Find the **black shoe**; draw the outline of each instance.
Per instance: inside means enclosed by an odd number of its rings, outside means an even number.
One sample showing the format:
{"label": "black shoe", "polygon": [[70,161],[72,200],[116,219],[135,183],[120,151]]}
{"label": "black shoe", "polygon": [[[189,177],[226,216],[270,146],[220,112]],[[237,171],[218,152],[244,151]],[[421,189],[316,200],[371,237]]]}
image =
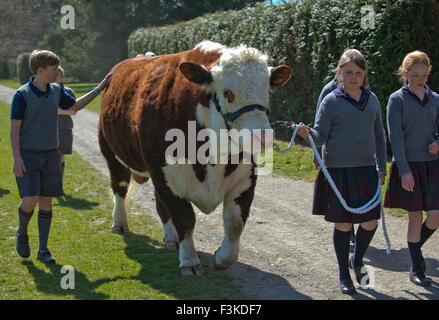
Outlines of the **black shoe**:
{"label": "black shoe", "polygon": [[432,281],[430,278],[425,277],[425,275],[423,272],[413,273],[410,269],[410,278],[411,282],[418,286],[427,287],[431,285]]}
{"label": "black shoe", "polygon": [[55,259],[52,256],[49,250],[47,249],[43,251],[38,251],[37,256],[37,260],[38,260],[46,264],[50,264],[55,263]]}
{"label": "black shoe", "polygon": [[347,279],[343,280],[339,280],[340,287],[343,294],[345,294],[352,295],[357,293],[356,288],[355,288],[351,279]]}
{"label": "black shoe", "polygon": [[20,257],[24,258],[28,258],[30,255],[30,248],[28,242],[29,238],[27,234],[25,235],[21,235],[17,233],[16,250],[20,256]]}
{"label": "black shoe", "polygon": [[[354,271],[357,282],[361,285],[369,285],[370,281],[369,276],[367,272],[367,270],[363,263],[363,265],[362,266],[354,267],[353,259],[353,255],[349,260],[349,268],[353,270]],[[362,283],[362,281],[364,278],[364,283]],[[364,271],[366,272],[361,272]]]}

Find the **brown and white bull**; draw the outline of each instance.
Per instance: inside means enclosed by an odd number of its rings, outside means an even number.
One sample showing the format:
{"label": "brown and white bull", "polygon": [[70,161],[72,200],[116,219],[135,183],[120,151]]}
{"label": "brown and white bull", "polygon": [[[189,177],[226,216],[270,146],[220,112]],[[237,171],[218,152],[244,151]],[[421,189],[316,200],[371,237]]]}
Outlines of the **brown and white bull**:
{"label": "brown and white bull", "polygon": [[[272,68],[267,65],[267,56],[255,49],[242,46],[231,48],[209,41],[203,41],[192,50],[174,54],[124,60],[112,69],[112,77],[103,96],[99,127],[99,141],[101,150],[108,164],[114,196],[113,233],[128,232],[128,226],[125,200],[131,178],[141,184],[151,178],[155,189],[156,207],[163,224],[165,247],[179,249],[180,270],[183,275],[201,275],[203,271],[195,249],[192,235],[195,224],[195,215],[192,204],[196,205],[204,213],[210,213],[223,202],[224,231],[225,235],[221,246],[215,253],[215,266],[222,268],[230,267],[238,259],[240,237],[249,214],[256,184],[255,163],[201,163],[197,160],[184,163],[170,164],[165,155],[173,141],[167,141],[166,135],[169,130],[179,129],[188,137],[189,123],[194,123],[196,132],[208,128],[219,134],[221,129],[271,129],[268,116],[269,95],[270,87],[282,86],[290,79],[292,72],[288,66],[283,65]],[[191,141],[187,138],[185,156],[188,160],[191,142],[198,150],[203,143]],[[269,135],[261,135],[262,146],[267,145]]]}

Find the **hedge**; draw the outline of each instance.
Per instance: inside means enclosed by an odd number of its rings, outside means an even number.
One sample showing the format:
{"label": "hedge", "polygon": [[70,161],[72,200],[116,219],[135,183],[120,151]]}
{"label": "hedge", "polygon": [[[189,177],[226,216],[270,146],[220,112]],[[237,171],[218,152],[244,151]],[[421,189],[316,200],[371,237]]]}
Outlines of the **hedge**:
{"label": "hedge", "polygon": [[10,58],[12,59],[7,59],[6,62],[8,75],[8,79],[11,79],[16,80],[17,78],[17,68],[16,59],[14,59]]}
{"label": "hedge", "polygon": [[24,84],[28,82],[30,77],[32,76],[32,72],[30,71],[29,62],[30,53],[22,53],[17,59],[17,74],[20,84]]}
{"label": "hedge", "polygon": [[[207,39],[231,46],[243,44],[257,48],[268,54],[270,58],[269,63],[273,65],[285,63],[291,66],[294,72],[294,76],[285,88],[274,90],[270,103],[272,110],[273,119],[286,119],[308,123],[314,120],[315,106],[321,88],[332,79],[339,58],[345,49],[354,47],[362,51],[369,63],[369,77],[371,88],[379,97],[384,114],[389,95],[400,87],[401,83],[396,72],[404,57],[408,52],[418,49],[426,52],[432,60],[433,70],[428,83],[434,91],[439,90],[439,73],[435,71],[439,64],[439,6],[437,0],[374,0],[370,1],[350,0],[299,0],[295,2],[274,6],[263,5],[238,11],[218,12],[179,24],[156,28],[141,28],[132,33],[128,40],[129,57],[149,50],[159,54],[173,53],[190,49],[203,40]],[[375,28],[362,28],[362,20],[367,14],[360,9],[366,5],[372,6],[375,12]]]}

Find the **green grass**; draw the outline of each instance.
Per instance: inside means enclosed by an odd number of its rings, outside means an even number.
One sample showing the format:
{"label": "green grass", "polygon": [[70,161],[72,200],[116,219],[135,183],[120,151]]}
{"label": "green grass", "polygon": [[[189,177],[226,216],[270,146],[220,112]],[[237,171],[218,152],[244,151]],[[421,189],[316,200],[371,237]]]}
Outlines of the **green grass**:
{"label": "green grass", "polygon": [[2,85],[10,87],[16,89],[17,89],[22,86],[21,85],[20,83],[14,80],[8,79],[0,79],[0,85]]}
{"label": "green grass", "polygon": [[[232,284],[230,279],[224,273],[213,270],[211,266],[212,254],[201,254],[200,259],[206,272],[205,276],[184,278],[179,275],[178,262],[178,254],[164,250],[162,228],[151,218],[137,206],[131,205],[128,212],[128,218],[131,232],[123,235],[116,235],[111,232],[112,220],[112,199],[109,186],[109,181],[76,154],[66,157],[66,167],[64,185],[66,196],[52,200],[54,213],[48,246],[58,263],[47,267],[35,259],[38,246],[37,215],[36,209],[29,227],[31,258],[21,259],[15,251],[15,232],[18,225],[17,208],[20,200],[12,169],[13,164],[9,136],[9,106],[0,101],[0,164],[0,226],[0,242],[0,300],[7,299],[247,299]],[[75,269],[75,290],[63,290],[60,285],[62,277],[61,268],[68,265]]]}

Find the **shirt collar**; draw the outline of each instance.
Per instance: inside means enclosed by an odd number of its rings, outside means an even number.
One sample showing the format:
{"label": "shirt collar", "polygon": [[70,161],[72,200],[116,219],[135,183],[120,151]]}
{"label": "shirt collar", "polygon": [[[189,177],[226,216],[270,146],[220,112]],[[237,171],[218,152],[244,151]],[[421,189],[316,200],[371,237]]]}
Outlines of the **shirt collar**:
{"label": "shirt collar", "polygon": [[49,96],[51,92],[51,88],[50,84],[47,84],[46,91],[42,91],[34,85],[35,76],[31,76],[28,83],[32,91],[39,97],[44,96],[44,97],[48,97]]}
{"label": "shirt collar", "polygon": [[428,85],[426,84],[424,85],[425,93],[422,102],[410,87],[409,89],[408,82],[404,82],[404,84],[402,88],[401,87],[402,92],[406,94],[410,94],[414,99],[424,107],[428,102],[432,95],[432,91]]}
{"label": "shirt collar", "polygon": [[360,110],[363,111],[366,106],[368,102],[371,92],[369,88],[361,88],[362,92],[361,96],[359,101],[356,100],[349,95],[343,88],[343,83],[340,83],[338,87],[333,91],[336,96],[340,96],[344,98]]}

